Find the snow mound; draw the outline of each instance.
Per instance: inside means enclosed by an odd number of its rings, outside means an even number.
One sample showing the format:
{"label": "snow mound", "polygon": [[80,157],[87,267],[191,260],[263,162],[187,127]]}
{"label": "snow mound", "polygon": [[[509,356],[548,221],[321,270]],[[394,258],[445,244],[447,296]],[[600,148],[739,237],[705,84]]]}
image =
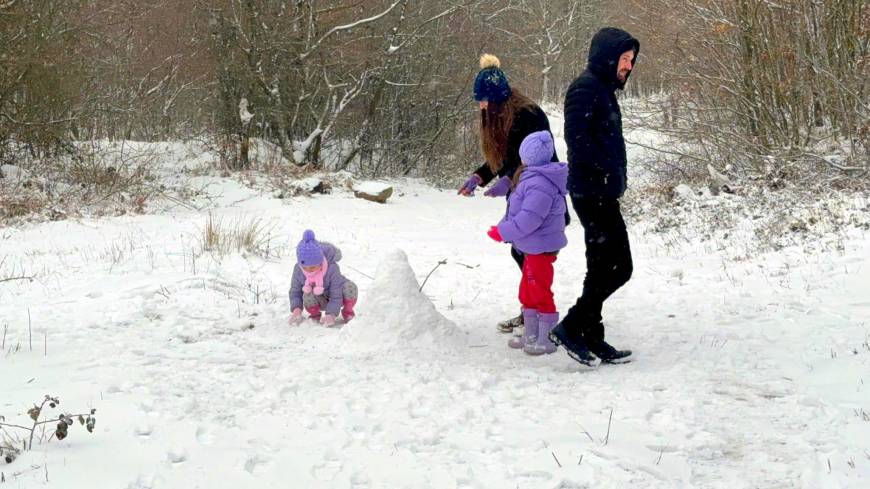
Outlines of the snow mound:
{"label": "snow mound", "polygon": [[384,349],[416,347],[431,349],[453,348],[463,345],[464,336],[457,326],[438,312],[431,300],[420,291],[420,286],[404,252],[396,249],[385,256],[378,266],[375,278],[368,292],[361,300],[363,316],[348,324],[343,333],[348,343],[363,349]]}

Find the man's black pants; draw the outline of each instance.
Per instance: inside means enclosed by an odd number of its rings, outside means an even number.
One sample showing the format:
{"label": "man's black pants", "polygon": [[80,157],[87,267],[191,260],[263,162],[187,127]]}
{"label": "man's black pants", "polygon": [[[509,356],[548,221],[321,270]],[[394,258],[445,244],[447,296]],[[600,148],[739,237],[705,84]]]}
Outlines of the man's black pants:
{"label": "man's black pants", "polygon": [[587,343],[605,339],[601,313],[604,301],[630,279],[633,270],[633,266],[626,226],[621,213],[618,200],[577,198],[572,196],[572,204],[584,229],[585,239],[587,271],[584,281],[582,295],[564,317],[563,322],[570,332],[582,334]]}

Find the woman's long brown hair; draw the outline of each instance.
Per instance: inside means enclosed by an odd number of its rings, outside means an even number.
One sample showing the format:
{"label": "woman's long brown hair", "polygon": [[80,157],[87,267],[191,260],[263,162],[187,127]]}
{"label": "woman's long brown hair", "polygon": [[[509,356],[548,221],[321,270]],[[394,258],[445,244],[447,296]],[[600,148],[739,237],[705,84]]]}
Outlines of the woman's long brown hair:
{"label": "woman's long brown hair", "polygon": [[511,95],[505,102],[498,103],[490,102],[486,109],[481,110],[481,124],[480,128],[481,138],[481,146],[488,165],[494,175],[502,168],[506,156],[509,133],[517,113],[525,108],[534,106],[534,102],[514,88]]}

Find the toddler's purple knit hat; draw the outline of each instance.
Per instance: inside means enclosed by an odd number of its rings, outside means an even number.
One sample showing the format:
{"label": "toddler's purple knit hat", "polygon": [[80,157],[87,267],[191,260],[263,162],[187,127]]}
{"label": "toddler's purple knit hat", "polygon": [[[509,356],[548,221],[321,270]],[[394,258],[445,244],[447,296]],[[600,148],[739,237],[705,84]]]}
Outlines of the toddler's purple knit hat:
{"label": "toddler's purple knit hat", "polygon": [[320,265],[324,258],[323,253],[319,244],[315,238],[314,232],[311,230],[305,230],[303,236],[296,249],[298,263],[302,266],[309,266]]}
{"label": "toddler's purple knit hat", "polygon": [[554,141],[549,131],[539,131],[529,134],[522,142],[519,149],[519,154],[523,162],[528,166],[537,166],[546,164],[550,162],[553,156],[554,150]]}

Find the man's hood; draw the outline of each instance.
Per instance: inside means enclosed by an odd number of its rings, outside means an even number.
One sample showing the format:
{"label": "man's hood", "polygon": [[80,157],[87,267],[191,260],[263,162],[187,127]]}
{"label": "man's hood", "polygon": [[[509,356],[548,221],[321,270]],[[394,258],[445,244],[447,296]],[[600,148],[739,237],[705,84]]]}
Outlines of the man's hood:
{"label": "man's hood", "polygon": [[619,58],[624,52],[633,49],[635,53],[634,61],[639,53],[640,46],[639,41],[625,31],[617,28],[605,27],[596,33],[591,42],[588,57],[588,69],[617,89],[622,89],[626,83],[617,79],[617,69]]}

